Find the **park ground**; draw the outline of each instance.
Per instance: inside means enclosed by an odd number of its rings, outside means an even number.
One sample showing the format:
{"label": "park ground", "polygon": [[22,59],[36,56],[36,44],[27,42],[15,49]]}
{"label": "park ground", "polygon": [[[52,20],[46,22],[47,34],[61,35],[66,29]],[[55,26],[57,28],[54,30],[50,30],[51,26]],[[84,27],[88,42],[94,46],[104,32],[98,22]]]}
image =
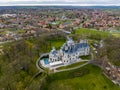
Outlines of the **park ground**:
{"label": "park ground", "polygon": [[88,64],[90,65],[87,65],[78,69],[64,72],[61,72],[53,74],[48,75],[46,79],[46,83],[44,85],[43,83],[42,90],[120,90],[120,88],[116,85],[111,82],[108,78],[106,78],[102,72],[102,71],[99,67],[92,65]]}

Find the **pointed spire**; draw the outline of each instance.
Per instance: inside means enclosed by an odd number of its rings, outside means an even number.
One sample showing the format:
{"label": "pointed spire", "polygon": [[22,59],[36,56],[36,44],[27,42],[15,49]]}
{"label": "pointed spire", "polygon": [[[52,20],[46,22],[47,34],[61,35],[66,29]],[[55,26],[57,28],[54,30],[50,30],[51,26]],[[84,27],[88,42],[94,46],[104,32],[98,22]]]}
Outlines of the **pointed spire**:
{"label": "pointed spire", "polygon": [[67,40],[71,40],[69,36],[67,36]]}

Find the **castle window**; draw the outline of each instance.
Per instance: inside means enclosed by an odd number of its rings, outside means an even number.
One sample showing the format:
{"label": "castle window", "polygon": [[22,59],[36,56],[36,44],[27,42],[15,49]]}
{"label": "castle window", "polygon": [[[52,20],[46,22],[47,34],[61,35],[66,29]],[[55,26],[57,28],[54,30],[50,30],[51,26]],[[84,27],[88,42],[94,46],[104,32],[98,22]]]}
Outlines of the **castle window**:
{"label": "castle window", "polygon": [[68,59],[70,57],[68,54]]}

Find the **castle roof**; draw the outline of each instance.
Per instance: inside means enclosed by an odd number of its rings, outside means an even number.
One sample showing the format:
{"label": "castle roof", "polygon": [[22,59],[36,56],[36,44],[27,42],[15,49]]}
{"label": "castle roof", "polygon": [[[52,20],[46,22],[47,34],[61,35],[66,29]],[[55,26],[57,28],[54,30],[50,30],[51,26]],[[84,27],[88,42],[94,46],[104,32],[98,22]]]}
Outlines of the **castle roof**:
{"label": "castle roof", "polygon": [[55,48],[54,46],[50,53],[56,55],[58,53],[56,49]]}
{"label": "castle roof", "polygon": [[[62,52],[70,54],[77,52],[79,49],[90,47],[89,46],[86,42],[85,40],[82,40],[78,43],[74,43],[74,41],[70,38],[69,37],[67,41],[66,42],[66,44],[65,42],[61,48]],[[56,49],[55,50],[54,46],[50,53],[50,54],[54,54],[52,55],[57,56],[58,53]]]}
{"label": "castle roof", "polygon": [[68,54],[77,52],[78,50],[82,48],[86,48],[90,46],[84,41],[85,42],[81,41],[83,42],[80,42],[76,44],[74,43],[70,44],[67,42],[63,45],[61,49],[64,53],[68,53]]}

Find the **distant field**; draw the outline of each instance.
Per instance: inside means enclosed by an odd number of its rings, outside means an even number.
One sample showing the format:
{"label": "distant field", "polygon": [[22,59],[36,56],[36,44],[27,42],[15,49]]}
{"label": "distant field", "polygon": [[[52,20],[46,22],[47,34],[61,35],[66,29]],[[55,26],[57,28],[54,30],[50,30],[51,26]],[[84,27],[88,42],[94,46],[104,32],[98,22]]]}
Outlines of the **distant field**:
{"label": "distant field", "polygon": [[120,37],[120,33],[112,33],[112,35],[119,38]]}
{"label": "distant field", "polygon": [[103,39],[111,35],[109,32],[105,32],[94,30],[84,28],[80,28],[76,30],[75,33],[75,34],[88,36],[88,37],[93,38],[99,38]]}
{"label": "distant field", "polygon": [[120,36],[120,30],[114,30],[110,31],[112,35],[119,38]]}
{"label": "distant field", "polygon": [[63,72],[52,74],[48,76],[45,84],[43,85],[42,90],[120,90],[120,88],[116,85],[114,84],[102,74],[102,70],[96,66],[90,65],[86,65],[88,66],[85,66],[81,68],[78,69],[65,72]]}
{"label": "distant field", "polygon": [[25,30],[17,30],[14,32],[19,33],[25,33],[27,31]]}

